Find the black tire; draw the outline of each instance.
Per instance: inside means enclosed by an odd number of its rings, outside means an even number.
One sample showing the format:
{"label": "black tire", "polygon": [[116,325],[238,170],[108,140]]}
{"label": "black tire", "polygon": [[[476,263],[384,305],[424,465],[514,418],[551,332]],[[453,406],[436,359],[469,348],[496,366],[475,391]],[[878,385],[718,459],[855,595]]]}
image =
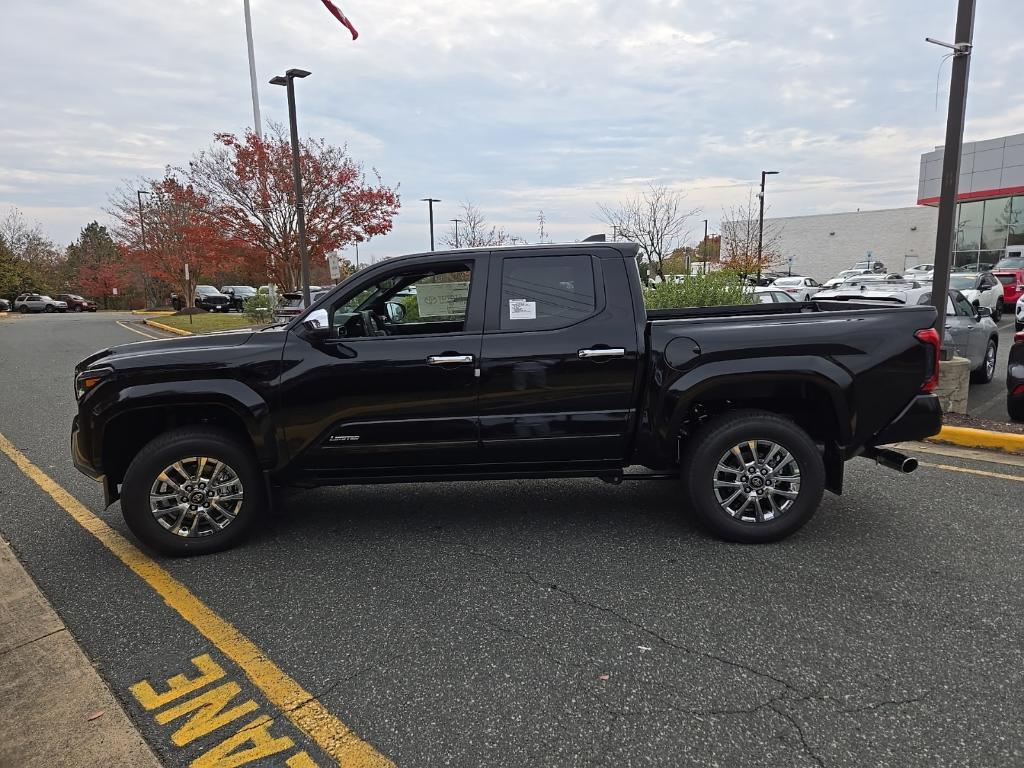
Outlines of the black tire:
{"label": "black tire", "polygon": [[[821,452],[807,433],[791,420],[766,411],[744,410],[728,413],[710,420],[688,441],[681,463],[681,475],[689,505],[703,524],[716,535],[725,540],[742,543],[766,543],[787,537],[807,523],[819,506],[824,491],[825,473]],[[719,460],[733,447],[751,440],[770,440],[790,453],[800,469],[800,485],[793,503],[773,520],[745,521],[729,514],[721,505],[715,493],[714,483]]]}
{"label": "black tire", "polygon": [[78,313],[82,311],[82,307],[80,305],[76,305],[72,308],[74,312]]}
{"label": "black tire", "polygon": [[[144,544],[162,554],[173,556],[204,555],[232,547],[249,533],[266,508],[265,486],[255,457],[249,447],[240,443],[230,432],[210,426],[191,426],[176,429],[158,436],[141,449],[129,466],[122,485],[121,502],[122,514],[129,528]],[[222,529],[204,536],[185,537],[172,533],[158,522],[150,507],[150,491],[162,471],[176,462],[196,456],[205,456],[225,463],[236,473],[241,484],[244,498],[235,518]]]}
{"label": "black tire", "polygon": [[[998,344],[996,338],[990,338],[986,348],[986,352],[982,362],[978,368],[971,371],[970,379],[972,383],[981,384],[985,384],[990,383],[993,379],[995,371],[995,362],[997,358],[998,350]],[[988,363],[990,355],[992,360],[991,367]]]}
{"label": "black tire", "polygon": [[24,304],[19,307],[19,312],[22,314],[26,314],[30,311],[27,305]]}
{"label": "black tire", "polygon": [[1015,396],[1017,397],[1008,396],[1007,401],[1007,411],[1010,419],[1014,421],[1024,422],[1024,396]]}
{"label": "black tire", "polygon": [[998,323],[1001,319],[1004,312],[1004,305],[1002,299],[997,299],[996,305],[993,314],[993,321]]}
{"label": "black tire", "polygon": [[44,309],[45,314],[46,313],[52,313],[56,312],[56,307],[53,305],[46,305]]}
{"label": "black tire", "polygon": [[1024,323],[1018,322],[1015,321],[1015,331],[1018,332],[1024,330]]}

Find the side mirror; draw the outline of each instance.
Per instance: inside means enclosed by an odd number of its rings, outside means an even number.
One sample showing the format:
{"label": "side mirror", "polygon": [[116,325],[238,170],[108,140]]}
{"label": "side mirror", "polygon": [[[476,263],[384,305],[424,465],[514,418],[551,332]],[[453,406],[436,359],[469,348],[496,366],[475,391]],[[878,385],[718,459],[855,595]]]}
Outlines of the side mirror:
{"label": "side mirror", "polygon": [[979,318],[992,317],[992,312],[991,308],[987,307],[977,307],[977,314]]}
{"label": "side mirror", "polygon": [[404,305],[398,302],[390,301],[386,303],[386,311],[388,318],[391,322],[401,322],[405,318],[407,313]]}
{"label": "side mirror", "polygon": [[330,323],[327,311],[325,309],[319,308],[312,312],[302,321],[302,325],[309,336],[317,338],[326,338],[330,332]]}

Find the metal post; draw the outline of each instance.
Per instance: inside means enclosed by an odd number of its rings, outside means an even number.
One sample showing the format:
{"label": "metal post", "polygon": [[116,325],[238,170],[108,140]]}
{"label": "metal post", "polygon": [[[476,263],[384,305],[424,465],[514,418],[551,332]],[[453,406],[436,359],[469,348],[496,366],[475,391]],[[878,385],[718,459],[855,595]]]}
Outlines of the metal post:
{"label": "metal post", "polygon": [[950,46],[954,50],[951,72],[951,79],[943,160],[934,267],[932,278],[932,302],[938,312],[935,327],[941,344],[943,343],[950,270],[955,234],[956,206],[967,97],[971,48],[973,39],[975,0],[959,0],[954,43]]}
{"label": "metal post", "polygon": [[761,175],[760,192],[759,196],[760,200],[759,226],[757,259],[757,272],[756,276],[758,284],[760,284],[762,269],[763,226],[764,224],[765,184],[766,176],[778,174],[778,171],[766,171],[762,170]]}
{"label": "metal post", "polygon": [[[137,189],[137,195],[140,223],[141,239],[143,248],[148,254],[149,250],[146,237],[142,199],[143,194],[149,195],[151,193]],[[147,307],[149,306],[148,283],[147,276],[145,270],[143,270],[142,278],[144,294],[144,300]]]}
{"label": "metal post", "polygon": [[433,202],[441,202],[441,200],[433,198],[425,198],[420,201],[428,202],[429,214],[430,245],[430,251],[434,251],[435,249],[434,229],[433,206]]}
{"label": "metal post", "polygon": [[262,132],[261,119],[255,62],[250,7],[250,0],[243,0],[244,10],[244,15],[247,43],[248,59],[253,107],[254,127],[255,133],[258,138],[262,139]]}
{"label": "metal post", "polygon": [[461,223],[461,220],[456,218],[456,219],[449,220],[454,223],[455,227],[455,249],[459,249],[460,245],[459,240],[459,223]]}
{"label": "metal post", "polygon": [[278,76],[270,80],[272,84],[286,86],[287,92],[294,185],[295,204],[300,257],[301,280],[304,306],[308,307],[311,303],[309,284],[310,280],[309,264],[306,240],[304,206],[295,100],[294,79],[307,77],[311,72],[299,69],[288,69],[284,77]]}
{"label": "metal post", "polygon": [[707,262],[709,257],[707,241],[708,237],[708,220],[704,219],[704,236],[703,243],[704,251],[702,255],[704,263],[703,272],[707,275]]}

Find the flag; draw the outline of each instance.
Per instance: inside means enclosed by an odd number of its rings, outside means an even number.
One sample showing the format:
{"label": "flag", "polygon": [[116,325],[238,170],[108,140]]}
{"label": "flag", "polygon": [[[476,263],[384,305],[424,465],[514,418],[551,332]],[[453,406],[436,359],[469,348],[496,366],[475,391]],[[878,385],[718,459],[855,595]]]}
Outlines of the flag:
{"label": "flag", "polygon": [[334,17],[338,19],[351,33],[353,41],[357,39],[359,34],[355,27],[336,5],[330,0],[322,0],[324,5]]}

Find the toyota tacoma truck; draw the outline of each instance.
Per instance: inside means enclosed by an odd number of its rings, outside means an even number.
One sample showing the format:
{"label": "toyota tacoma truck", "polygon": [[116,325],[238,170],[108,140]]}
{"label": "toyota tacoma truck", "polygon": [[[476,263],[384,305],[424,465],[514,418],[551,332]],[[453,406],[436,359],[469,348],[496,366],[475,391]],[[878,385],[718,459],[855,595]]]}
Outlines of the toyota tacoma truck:
{"label": "toyota tacoma truck", "polygon": [[942,424],[936,395],[939,351],[932,306],[884,307],[818,302],[647,311],[633,244],[589,243],[433,252],[392,259],[356,273],[288,322],[262,329],[127,344],[93,353],[74,368],[78,413],[71,428],[74,464],[103,485],[107,506],[119,499],[126,523],[143,543],[165,554],[204,554],[236,544],[274,502],[276,488],[368,483],[593,477],[613,483],[642,478],[679,478],[681,510],[691,511],[716,535],[737,542],[768,542],[792,534],[812,517],[825,490],[841,493],[845,462],[860,455],[907,472],[917,463],[880,445],[935,435]]}

